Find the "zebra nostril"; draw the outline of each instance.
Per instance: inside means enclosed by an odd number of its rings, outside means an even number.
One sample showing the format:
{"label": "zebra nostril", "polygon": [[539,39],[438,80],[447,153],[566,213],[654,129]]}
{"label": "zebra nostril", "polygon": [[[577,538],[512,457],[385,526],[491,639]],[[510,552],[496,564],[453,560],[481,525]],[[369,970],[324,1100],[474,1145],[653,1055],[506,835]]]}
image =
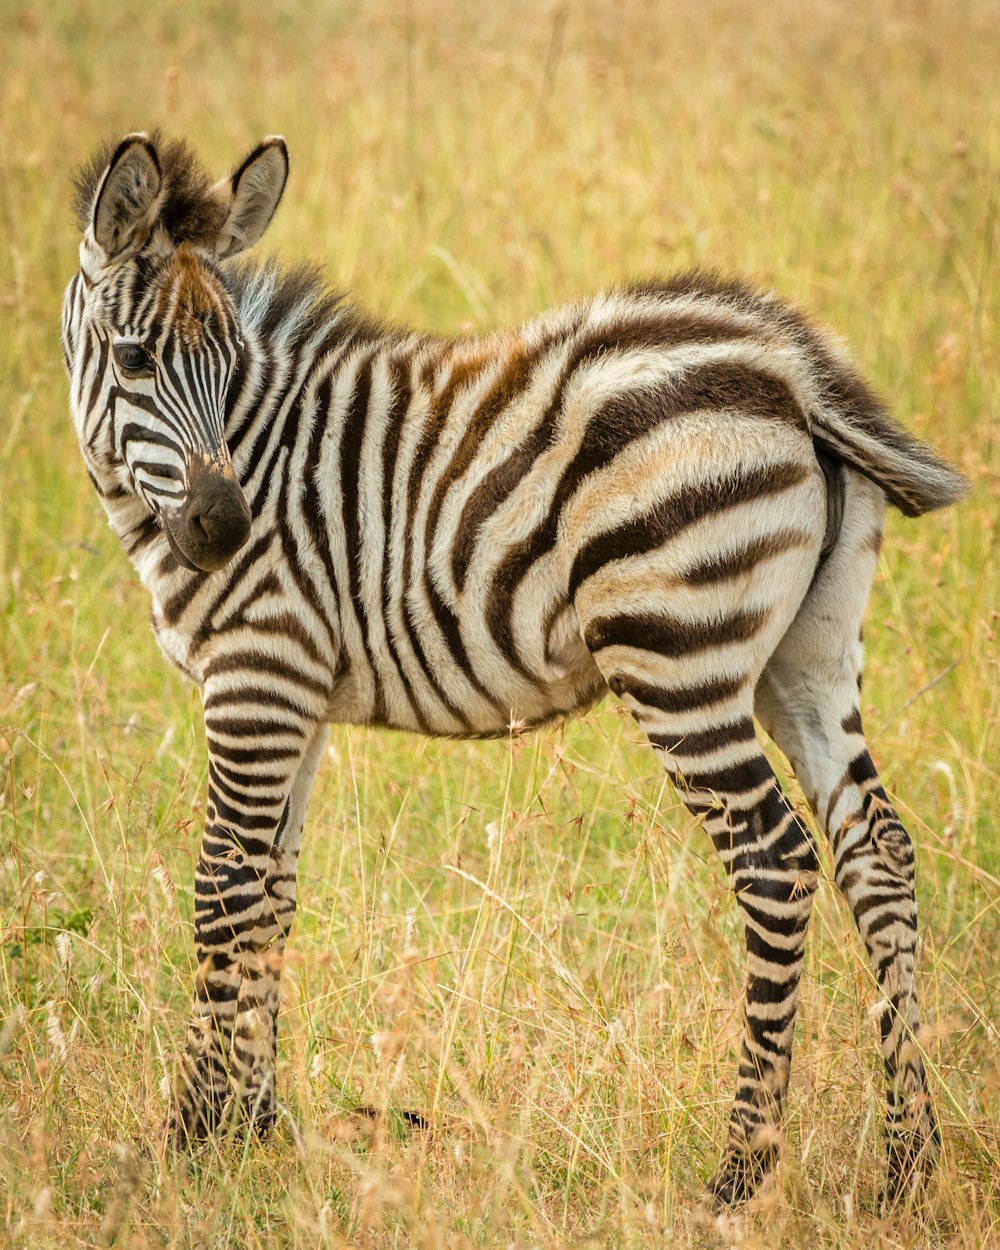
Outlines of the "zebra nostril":
{"label": "zebra nostril", "polygon": [[229,544],[237,540],[243,531],[242,518],[238,511],[213,500],[188,517],[188,526],[197,540],[213,544]]}
{"label": "zebra nostril", "polygon": [[220,568],[246,541],[250,527],[250,511],[237,481],[218,474],[198,473],[191,484],[182,524],[183,536],[180,540],[187,553],[197,566],[204,569]]}
{"label": "zebra nostril", "polygon": [[194,515],[189,518],[189,526],[195,533],[198,538],[211,539],[211,533],[202,515]]}

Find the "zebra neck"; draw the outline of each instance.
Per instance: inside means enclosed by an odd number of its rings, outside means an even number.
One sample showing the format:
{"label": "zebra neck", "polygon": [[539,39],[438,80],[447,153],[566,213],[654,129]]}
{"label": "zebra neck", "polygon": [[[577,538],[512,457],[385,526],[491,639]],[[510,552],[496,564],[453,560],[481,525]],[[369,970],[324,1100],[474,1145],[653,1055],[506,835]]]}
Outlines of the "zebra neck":
{"label": "zebra neck", "polygon": [[101,495],[101,500],[112,528],[118,537],[124,551],[135,568],[144,586],[153,593],[162,578],[161,571],[165,564],[175,567],[167,539],[158,520],[141,499],[131,492],[111,496]]}

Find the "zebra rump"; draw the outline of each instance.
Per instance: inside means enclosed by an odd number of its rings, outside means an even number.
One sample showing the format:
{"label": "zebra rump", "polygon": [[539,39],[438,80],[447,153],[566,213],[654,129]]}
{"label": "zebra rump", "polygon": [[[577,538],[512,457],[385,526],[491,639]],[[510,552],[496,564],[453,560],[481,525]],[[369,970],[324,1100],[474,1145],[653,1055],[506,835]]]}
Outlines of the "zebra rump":
{"label": "zebra rump", "polygon": [[914,437],[890,417],[882,400],[858,374],[848,352],[830,332],[816,327],[797,309],[744,283],[701,270],[679,276],[664,284],[646,284],[633,290],[710,297],[728,305],[737,313],[759,317],[784,331],[808,359],[810,376],[801,378],[800,401],[810,423],[816,446],[834,459],[845,462],[881,487],[890,502],[906,516],[913,517],[956,503],[967,494],[968,481],[927,445]]}

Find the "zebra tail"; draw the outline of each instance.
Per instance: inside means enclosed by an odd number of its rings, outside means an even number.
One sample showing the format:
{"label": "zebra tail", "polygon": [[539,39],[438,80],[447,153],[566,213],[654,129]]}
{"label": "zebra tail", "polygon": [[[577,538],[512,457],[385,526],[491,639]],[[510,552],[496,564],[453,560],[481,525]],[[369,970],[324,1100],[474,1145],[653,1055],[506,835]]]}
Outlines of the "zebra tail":
{"label": "zebra tail", "polygon": [[969,481],[928,446],[908,433],[891,418],[882,402],[851,368],[821,349],[814,361],[820,385],[819,401],[810,413],[814,440],[818,451],[846,463],[876,483],[903,515],[915,517],[959,501],[969,490]]}

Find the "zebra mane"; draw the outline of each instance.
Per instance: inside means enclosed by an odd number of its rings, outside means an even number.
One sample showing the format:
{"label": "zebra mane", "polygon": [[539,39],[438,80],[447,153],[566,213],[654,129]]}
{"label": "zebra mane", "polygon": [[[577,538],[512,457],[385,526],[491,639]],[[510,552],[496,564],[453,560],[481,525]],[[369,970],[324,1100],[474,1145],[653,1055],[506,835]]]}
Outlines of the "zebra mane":
{"label": "zebra mane", "polygon": [[[205,247],[213,244],[226,217],[227,206],[212,190],[214,182],[184,140],[163,140],[161,131],[157,128],[148,135],[157,151],[163,180],[163,205],[159,220],[176,244],[186,242]],[[73,180],[73,206],[78,227],[83,232],[89,224],[100,182],[119,142],[118,138],[104,141],[93,155],[75,174]]]}
{"label": "zebra mane", "polygon": [[286,345],[294,344],[327,333],[331,343],[347,335],[359,341],[370,341],[389,338],[391,331],[385,324],[348,302],[345,292],[331,287],[321,266],[303,262],[286,268],[275,255],[248,259],[235,266],[223,268],[222,273],[238,311],[241,324],[268,339],[279,337]]}

